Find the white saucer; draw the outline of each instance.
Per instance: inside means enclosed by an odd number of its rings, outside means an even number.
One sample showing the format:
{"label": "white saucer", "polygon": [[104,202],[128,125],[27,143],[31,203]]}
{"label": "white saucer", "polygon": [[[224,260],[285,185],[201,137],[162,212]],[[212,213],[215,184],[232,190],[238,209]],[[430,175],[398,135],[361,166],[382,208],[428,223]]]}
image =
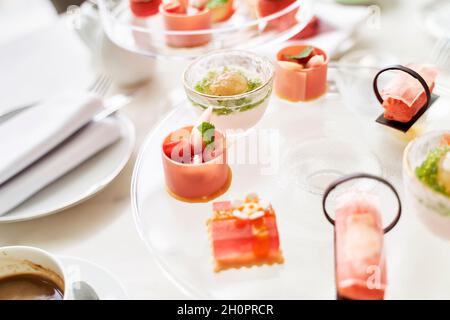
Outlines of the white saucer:
{"label": "white saucer", "polygon": [[124,300],[129,298],[123,286],[117,278],[108,270],[96,264],[86,260],[74,257],[66,256],[58,256],[64,266],[71,281],[83,281],[89,284],[95,291],[99,297],[100,300]]}
{"label": "white saucer", "polygon": [[124,116],[117,116],[122,132],[122,138],[118,141],[105,149],[75,169],[40,191],[31,198],[5,215],[0,217],[0,223],[8,223],[29,220],[38,218],[58,212],[80,203],[88,199],[108,185],[121,171],[128,161],[133,151],[135,140],[134,126],[130,120]]}

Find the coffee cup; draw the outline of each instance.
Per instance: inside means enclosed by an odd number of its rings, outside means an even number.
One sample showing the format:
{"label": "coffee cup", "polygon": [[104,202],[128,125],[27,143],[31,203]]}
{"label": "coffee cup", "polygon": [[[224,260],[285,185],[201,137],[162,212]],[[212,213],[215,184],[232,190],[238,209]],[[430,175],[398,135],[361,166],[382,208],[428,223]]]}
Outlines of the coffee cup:
{"label": "coffee cup", "polygon": [[[10,246],[8,247],[0,247],[0,299],[23,300],[67,300],[90,299],[99,299],[89,286],[81,282],[71,282],[64,267],[57,257],[39,248],[24,246]],[[85,288],[91,289],[91,292],[87,293]]]}

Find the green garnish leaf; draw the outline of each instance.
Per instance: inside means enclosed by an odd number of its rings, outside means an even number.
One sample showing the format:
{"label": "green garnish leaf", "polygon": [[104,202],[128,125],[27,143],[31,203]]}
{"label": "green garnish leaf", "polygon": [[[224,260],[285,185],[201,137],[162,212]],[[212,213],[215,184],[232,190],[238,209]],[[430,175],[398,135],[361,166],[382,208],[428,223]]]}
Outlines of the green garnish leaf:
{"label": "green garnish leaf", "polygon": [[416,174],[419,179],[434,190],[441,193],[446,194],[444,188],[439,184],[437,179],[439,162],[440,162],[441,158],[445,156],[447,152],[450,152],[450,147],[438,147],[429,152],[429,153],[425,160],[420,166],[416,168]]}
{"label": "green garnish leaf", "polygon": [[289,55],[285,54],[284,57],[285,59],[292,60],[298,60],[306,58],[313,52],[313,47],[309,46],[308,46],[299,53],[295,55]]}
{"label": "green garnish leaf", "polygon": [[206,8],[211,9],[221,6],[226,4],[229,0],[209,0],[206,6]]}
{"label": "green garnish leaf", "polygon": [[215,71],[209,71],[205,77],[200,81],[199,80],[195,86],[195,89],[197,92],[204,93],[208,94],[210,85],[212,80],[217,76],[217,72]]}
{"label": "green garnish leaf", "polygon": [[260,80],[258,79],[249,79],[248,82],[248,91],[251,91],[261,86],[262,84]]}
{"label": "green garnish leaf", "polygon": [[215,136],[215,127],[212,123],[208,122],[203,122],[196,128],[200,131],[202,138],[202,139],[206,146],[214,142]]}

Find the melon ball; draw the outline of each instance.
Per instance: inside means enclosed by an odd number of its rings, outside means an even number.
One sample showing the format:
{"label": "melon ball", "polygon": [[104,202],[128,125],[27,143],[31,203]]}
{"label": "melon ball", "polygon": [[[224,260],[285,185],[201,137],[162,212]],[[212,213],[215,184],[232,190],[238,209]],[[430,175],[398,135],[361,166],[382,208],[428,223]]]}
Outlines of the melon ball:
{"label": "melon ball", "polygon": [[231,96],[240,94],[245,93],[248,89],[248,82],[246,77],[240,73],[236,71],[226,71],[219,74],[211,81],[209,88],[209,92],[211,95],[222,96]]}

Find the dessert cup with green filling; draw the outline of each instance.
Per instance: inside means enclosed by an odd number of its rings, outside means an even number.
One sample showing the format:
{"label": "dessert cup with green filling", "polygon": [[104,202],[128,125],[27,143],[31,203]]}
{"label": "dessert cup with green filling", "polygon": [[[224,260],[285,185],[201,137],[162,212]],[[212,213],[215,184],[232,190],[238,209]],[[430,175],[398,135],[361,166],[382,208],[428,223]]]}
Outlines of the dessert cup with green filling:
{"label": "dessert cup with green filling", "polygon": [[183,82],[186,93],[189,100],[199,113],[211,106],[213,110],[213,115],[211,120],[217,128],[223,131],[231,129],[244,131],[256,125],[263,116],[268,105],[273,86],[274,68],[271,62],[267,59],[249,52],[229,50],[231,51],[218,51],[202,56],[189,65],[183,76]]}
{"label": "dessert cup with green filling", "polygon": [[438,169],[440,162],[450,149],[449,147],[442,144],[442,136],[450,131],[432,131],[416,139],[409,143],[404,152],[403,161],[403,174],[405,189],[405,194],[411,209],[419,216],[421,220],[432,232],[438,236],[446,239],[450,239],[450,195],[445,189],[442,182],[438,178]]}

